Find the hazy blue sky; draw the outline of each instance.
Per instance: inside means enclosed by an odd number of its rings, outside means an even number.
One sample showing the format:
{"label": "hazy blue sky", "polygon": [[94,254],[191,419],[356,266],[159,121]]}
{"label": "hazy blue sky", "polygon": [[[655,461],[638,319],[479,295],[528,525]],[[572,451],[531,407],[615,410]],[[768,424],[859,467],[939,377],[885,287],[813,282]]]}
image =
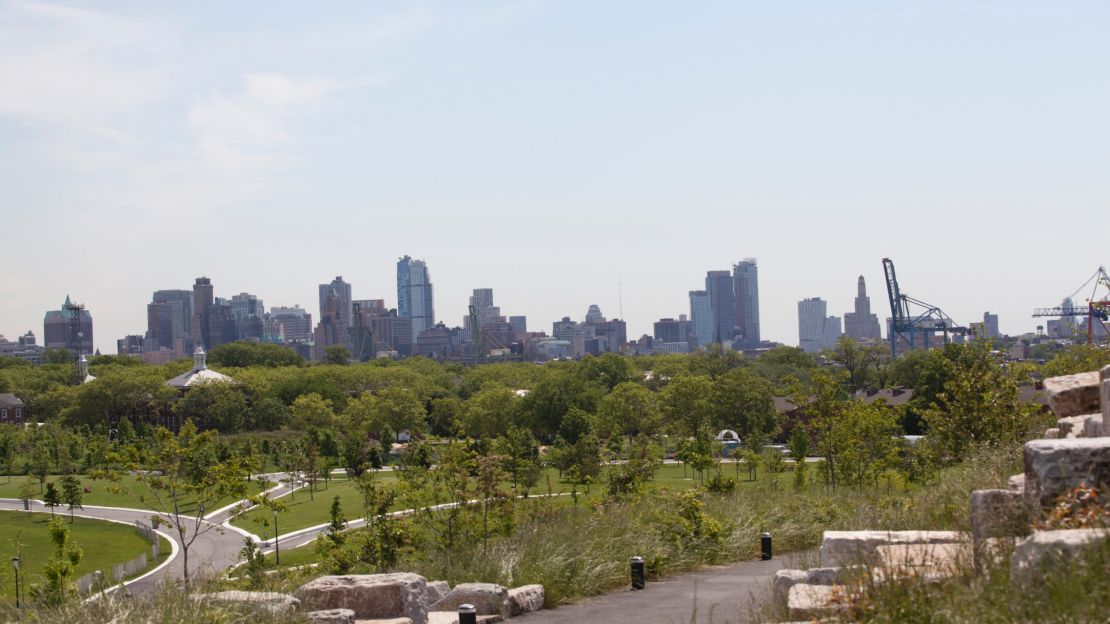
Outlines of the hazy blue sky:
{"label": "hazy blue sky", "polygon": [[745,256],[759,259],[763,337],[797,344],[796,301],[820,295],[837,316],[850,309],[858,274],[867,277],[874,309],[887,316],[880,260],[893,257],[906,293],[940,305],[963,324],[997,311],[1003,332],[1032,331],[1031,307],[1056,304],[1106,261],[1110,198],[1110,5],[1104,2],[738,2],[594,2],[125,2],[57,4],[0,1],[0,331],[10,339],[30,328],[41,338],[43,313],[70,294],[93,311],[97,347],[114,354],[116,338],[145,331],[145,305],[154,289],[189,288],[197,275],[211,276],[218,296],[255,292],[268,306],[300,303],[317,316],[317,284],[342,274],[359,298],[381,298],[396,306],[394,260],[405,253],[427,260],[435,287],[437,319],[459,325],[472,287],[492,287],[505,314],[527,314],[530,328],[547,330],[563,314],[580,319],[591,302],[616,317],[620,275],[630,338],[650,331],[653,319],[688,312],[687,290],[702,288],[706,269],[724,269]]}

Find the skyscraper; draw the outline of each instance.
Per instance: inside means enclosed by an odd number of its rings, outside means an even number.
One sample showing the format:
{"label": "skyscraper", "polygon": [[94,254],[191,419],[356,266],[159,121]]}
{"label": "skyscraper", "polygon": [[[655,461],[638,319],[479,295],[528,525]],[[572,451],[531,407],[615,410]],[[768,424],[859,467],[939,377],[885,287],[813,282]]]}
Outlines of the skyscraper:
{"label": "skyscraper", "polygon": [[398,315],[412,319],[412,332],[414,344],[417,336],[423,331],[435,325],[433,290],[429,272],[424,260],[415,260],[407,255],[398,260],[397,267]]}
{"label": "skyscraper", "polygon": [[192,322],[193,318],[193,291],[180,289],[153,291],[151,303],[147,307],[148,328],[144,338],[144,352],[155,352],[163,349],[174,352],[176,356],[185,357],[193,352]]}
{"label": "skyscraper", "polygon": [[210,278],[204,277],[197,277],[193,287],[192,301],[193,307],[192,311],[191,326],[192,337],[194,344],[209,348],[213,345],[210,334],[210,314],[214,301],[214,291]]}
{"label": "skyscraper", "polygon": [[736,319],[735,325],[739,330],[741,337],[741,345],[745,348],[757,348],[761,342],[760,333],[759,303],[758,290],[758,270],[756,258],[746,258],[740,262],[734,265],[733,271]]}
{"label": "skyscraper", "polygon": [[841,322],[839,317],[826,315],[827,304],[824,300],[815,297],[802,300],[798,304],[799,338],[799,346],[805,351],[811,353],[835,347],[840,334]]}
{"label": "skyscraper", "polygon": [[319,285],[319,301],[321,320],[323,319],[325,309],[328,305],[328,298],[335,298],[333,322],[338,323],[343,323],[349,328],[352,324],[352,292],[351,285],[343,280],[342,276],[337,276],[331,283]]}
{"label": "skyscraper", "polygon": [[858,279],[857,290],[857,295],[854,301],[854,312],[846,313],[844,317],[844,334],[850,338],[857,340],[868,340],[877,341],[881,340],[881,331],[878,316],[870,312],[870,302],[866,292],[865,278],[861,275]]}
{"label": "skyscraper", "polygon": [[728,270],[707,271],[705,283],[711,302],[714,326],[713,331],[713,342],[722,344],[733,339],[735,334],[737,316],[735,303],[736,301],[733,289],[733,277]]}
{"label": "skyscraper", "polygon": [[706,290],[689,291],[691,318],[693,326],[692,332],[696,339],[697,347],[704,347],[714,342],[714,319],[711,299],[709,294]]}
{"label": "skyscraper", "polygon": [[93,324],[91,313],[82,306],[74,305],[67,294],[61,309],[47,311],[44,316],[44,345],[46,349],[57,348],[70,350],[74,355],[87,354],[92,354],[94,349],[93,336]]}

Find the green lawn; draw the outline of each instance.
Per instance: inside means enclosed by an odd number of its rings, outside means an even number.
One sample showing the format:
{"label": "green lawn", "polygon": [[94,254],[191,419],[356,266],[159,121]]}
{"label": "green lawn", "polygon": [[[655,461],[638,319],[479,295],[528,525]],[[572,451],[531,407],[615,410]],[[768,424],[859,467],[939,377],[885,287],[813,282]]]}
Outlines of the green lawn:
{"label": "green lawn", "polygon": [[[278,527],[283,534],[289,532],[330,522],[330,507],[335,496],[339,495],[344,514],[349,520],[360,517],[363,511],[363,501],[362,496],[355,483],[336,473],[328,486],[321,481],[317,483],[315,493],[311,495],[307,487],[278,499],[286,505],[287,509],[278,514]],[[265,509],[257,509],[247,513],[233,521],[234,525],[261,536],[264,532],[273,535],[273,513]],[[390,471],[374,472],[376,482],[384,484],[396,483],[396,475]]]}
{"label": "green lawn", "polygon": [[[22,542],[21,567],[27,586],[43,582],[42,569],[54,550],[47,527],[50,513],[28,513],[20,511],[0,511],[0,559],[4,564],[0,569],[0,600],[14,600],[14,572],[9,562],[20,550],[17,543]],[[82,547],[83,555],[73,580],[98,569],[103,570],[110,581],[112,565],[130,560],[143,552],[149,553],[150,544],[132,527],[123,524],[76,517],[70,527],[70,541]],[[149,563],[148,570],[167,557],[171,550],[170,544],[162,538],[159,561]]]}
{"label": "green lawn", "polygon": [[[142,509],[156,509],[158,505],[149,488],[132,475],[122,475],[116,483],[103,480],[94,480],[84,475],[79,475],[82,486],[91,490],[83,495],[82,505],[120,507]],[[0,476],[0,498],[19,498],[19,488],[28,481],[26,476],[11,477]],[[192,513],[195,509],[195,502],[189,498],[182,507],[184,513]],[[256,493],[261,491],[261,483],[251,482],[249,492]],[[49,476],[46,481],[56,483],[60,490],[59,476]],[[213,510],[233,501],[227,500],[209,506]],[[39,492],[37,479],[33,479],[36,487],[36,499],[41,500],[42,496]]]}

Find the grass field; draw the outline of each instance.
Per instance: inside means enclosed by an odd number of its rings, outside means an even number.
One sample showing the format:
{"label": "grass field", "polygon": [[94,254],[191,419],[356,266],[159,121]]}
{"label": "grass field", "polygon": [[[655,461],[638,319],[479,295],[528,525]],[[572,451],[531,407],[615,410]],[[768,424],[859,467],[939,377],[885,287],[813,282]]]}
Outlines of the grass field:
{"label": "grass field", "polygon": [[[83,495],[82,505],[105,506],[144,509],[155,509],[157,505],[149,488],[132,475],[122,475],[118,481],[113,483],[105,480],[94,480],[84,475],[78,475],[83,487],[92,490]],[[0,475],[0,498],[19,498],[19,488],[28,481],[26,476],[8,478]],[[195,509],[195,502],[188,499],[182,509],[186,513],[192,513]],[[256,493],[261,491],[261,485],[253,481],[249,486],[249,492]],[[33,479],[36,489],[35,498],[41,500],[42,496],[39,492],[37,479]],[[229,499],[210,506],[214,509],[231,502]],[[51,475],[46,482],[57,482],[61,477]]]}
{"label": "grass field", "polygon": [[[27,587],[43,582],[42,569],[54,550],[47,527],[50,513],[29,513],[18,511],[0,511],[0,560],[6,565],[0,566],[0,600],[14,600],[14,570],[8,562],[18,553],[21,558],[21,568]],[[110,579],[112,565],[125,562],[144,552],[149,552],[150,545],[134,528],[123,524],[76,517],[70,527],[70,541],[82,547],[83,555],[73,580],[97,569],[103,570]],[[148,570],[167,557],[171,550],[170,544],[162,538],[160,561],[150,563]]]}

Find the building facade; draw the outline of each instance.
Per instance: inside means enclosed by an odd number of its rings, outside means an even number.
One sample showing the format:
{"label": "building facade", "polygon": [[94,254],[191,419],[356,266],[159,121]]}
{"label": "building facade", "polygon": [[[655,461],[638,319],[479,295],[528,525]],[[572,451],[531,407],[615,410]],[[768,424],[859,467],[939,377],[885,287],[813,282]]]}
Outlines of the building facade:
{"label": "building facade", "polygon": [[733,340],[736,328],[736,319],[735,296],[733,288],[734,281],[733,277],[729,271],[708,271],[705,279],[706,291],[709,295],[711,304],[714,325],[713,332],[713,342],[724,344]]}
{"label": "building facade", "polygon": [[814,297],[802,300],[798,303],[799,347],[809,353],[815,353],[824,349],[834,348],[841,333],[841,323],[839,317],[827,315],[827,303],[822,299]]}
{"label": "building facade", "polygon": [[758,284],[758,267],[756,258],[746,258],[733,266],[733,288],[735,297],[736,327],[740,336],[740,346],[744,348],[757,348],[761,342],[760,327]]}
{"label": "building facade", "polygon": [[398,260],[397,268],[398,315],[412,320],[412,331],[414,343],[421,332],[435,325],[433,287],[425,261],[413,259],[407,255]]}
{"label": "building facade", "polygon": [[711,298],[708,292],[704,290],[689,291],[690,305],[690,316],[697,347],[704,347],[714,342],[714,318]]}
{"label": "building facade", "polygon": [[860,274],[857,284],[857,295],[854,301],[854,311],[846,313],[844,317],[844,334],[850,338],[859,341],[872,341],[877,342],[881,340],[881,331],[878,316],[871,312],[869,298],[866,292],[865,278]]}
{"label": "building facade", "polygon": [[57,348],[69,350],[77,355],[84,354],[92,354],[94,350],[93,333],[93,321],[90,312],[82,306],[73,304],[68,295],[60,310],[47,311],[44,316],[44,348]]}

